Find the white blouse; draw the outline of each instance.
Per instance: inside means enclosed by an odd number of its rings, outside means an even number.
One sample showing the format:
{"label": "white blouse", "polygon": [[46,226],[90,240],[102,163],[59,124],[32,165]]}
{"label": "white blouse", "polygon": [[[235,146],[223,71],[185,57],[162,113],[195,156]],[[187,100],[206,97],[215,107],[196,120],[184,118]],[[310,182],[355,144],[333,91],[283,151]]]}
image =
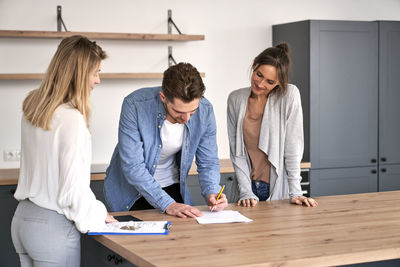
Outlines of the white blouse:
{"label": "white blouse", "polygon": [[17,189],[14,197],[18,200],[28,199],[38,206],[55,211],[66,216],[69,220],[74,221],[75,225],[80,232],[84,233],[89,230],[104,226],[107,213],[104,204],[96,199],[90,187],[91,143],[91,136],[86,126],[83,115],[69,103],[58,106],[54,114],[49,131],[33,126],[23,115],[21,126],[21,157],[20,174]]}

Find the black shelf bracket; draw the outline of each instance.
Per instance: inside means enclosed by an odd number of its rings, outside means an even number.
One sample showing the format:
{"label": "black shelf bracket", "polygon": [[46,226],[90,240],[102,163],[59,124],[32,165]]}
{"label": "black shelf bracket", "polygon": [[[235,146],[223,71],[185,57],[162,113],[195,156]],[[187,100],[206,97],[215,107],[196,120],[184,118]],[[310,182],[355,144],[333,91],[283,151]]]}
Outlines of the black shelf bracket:
{"label": "black shelf bracket", "polygon": [[168,12],[168,34],[172,34],[172,27],[173,25],[175,29],[176,29],[179,34],[183,34],[181,32],[177,26],[172,19],[172,10],[169,9]]}
{"label": "black shelf bracket", "polygon": [[173,56],[172,55],[172,46],[168,46],[168,67],[169,67],[175,64],[175,65],[177,64]]}
{"label": "black shelf bracket", "polygon": [[57,32],[61,32],[62,30],[62,26],[63,26],[65,31],[67,32],[68,31],[64,22],[62,18],[62,7],[63,6],[59,5],[57,7]]}

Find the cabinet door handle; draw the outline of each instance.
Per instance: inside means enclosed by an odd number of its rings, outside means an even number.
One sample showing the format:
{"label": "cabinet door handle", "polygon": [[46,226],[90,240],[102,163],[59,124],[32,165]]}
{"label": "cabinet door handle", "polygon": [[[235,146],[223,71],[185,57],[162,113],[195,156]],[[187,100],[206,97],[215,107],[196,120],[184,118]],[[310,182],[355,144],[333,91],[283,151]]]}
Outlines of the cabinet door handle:
{"label": "cabinet door handle", "polygon": [[378,172],[374,169],[372,170],[371,171],[372,174],[376,174]]}
{"label": "cabinet door handle", "polygon": [[233,179],[234,178],[230,176],[226,179],[229,181],[232,181]]}
{"label": "cabinet door handle", "polygon": [[372,160],[371,158],[371,163],[376,163],[377,161],[374,157]]}
{"label": "cabinet door handle", "polygon": [[107,260],[110,261],[112,261],[115,257],[115,255],[112,255],[108,254],[107,256]]}
{"label": "cabinet door handle", "polygon": [[117,265],[118,265],[118,264],[123,262],[122,257],[119,256],[114,254],[112,255],[108,254],[107,256],[107,260],[111,262],[113,260],[114,260],[114,264]]}
{"label": "cabinet door handle", "polygon": [[382,157],[381,160],[382,162],[386,162],[386,158],[384,157]]}
{"label": "cabinet door handle", "polygon": [[114,263],[115,261],[115,265],[119,265],[118,264],[123,262],[122,258],[119,256],[115,256]]}
{"label": "cabinet door handle", "polygon": [[383,172],[386,172],[386,168],[382,168],[381,171],[381,172],[385,173]]}

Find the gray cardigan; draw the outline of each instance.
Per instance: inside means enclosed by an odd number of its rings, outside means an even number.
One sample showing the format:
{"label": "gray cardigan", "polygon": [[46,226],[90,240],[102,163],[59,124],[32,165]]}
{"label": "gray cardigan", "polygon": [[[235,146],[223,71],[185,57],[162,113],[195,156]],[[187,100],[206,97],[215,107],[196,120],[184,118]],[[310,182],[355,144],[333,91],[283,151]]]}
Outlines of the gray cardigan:
{"label": "gray cardigan", "polygon": [[[268,98],[265,108],[260,131],[259,147],[268,157],[271,164],[270,185],[270,196],[267,200],[277,200],[290,198],[302,195],[300,183],[301,179],[300,172],[300,164],[303,154],[304,145],[303,128],[303,120],[301,102],[299,90],[296,86],[289,84],[286,94],[279,98],[275,93]],[[230,146],[230,155],[234,168],[237,180],[237,186],[233,186],[232,198],[235,202],[239,200],[251,198],[258,199],[252,192],[250,179],[251,165],[244,143],[243,136],[243,121],[247,106],[248,98],[251,92],[251,87],[236,90],[230,93],[227,106],[227,120],[228,134]]]}

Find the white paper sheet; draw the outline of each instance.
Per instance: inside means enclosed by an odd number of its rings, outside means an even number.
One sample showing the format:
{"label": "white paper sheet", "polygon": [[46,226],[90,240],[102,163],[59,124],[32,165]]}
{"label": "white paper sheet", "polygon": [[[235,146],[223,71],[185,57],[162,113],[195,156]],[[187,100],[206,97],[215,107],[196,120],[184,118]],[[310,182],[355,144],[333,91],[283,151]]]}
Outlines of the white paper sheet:
{"label": "white paper sheet", "polygon": [[213,212],[207,211],[203,211],[203,216],[199,217],[196,217],[197,222],[200,224],[205,224],[224,223],[245,222],[249,222],[254,221],[244,216],[237,211],[227,210],[222,210],[224,211]]}

